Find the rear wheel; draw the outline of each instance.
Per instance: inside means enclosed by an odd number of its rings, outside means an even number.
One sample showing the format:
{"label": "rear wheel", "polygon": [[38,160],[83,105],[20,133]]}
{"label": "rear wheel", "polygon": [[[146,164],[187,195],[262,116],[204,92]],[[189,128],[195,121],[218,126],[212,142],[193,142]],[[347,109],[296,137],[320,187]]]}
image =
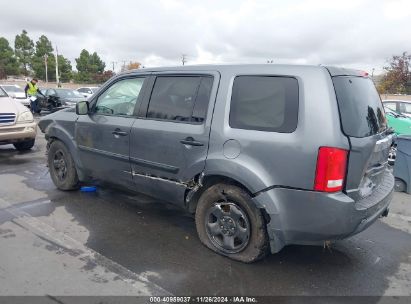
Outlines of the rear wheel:
{"label": "rear wheel", "polygon": [[266,231],[265,222],[260,210],[254,206],[248,193],[242,189],[236,186],[224,184],[213,185],[203,193],[199,200],[196,211],[196,225],[198,234],[201,241],[207,247],[216,252],[229,258],[243,262],[250,263],[262,258],[268,253],[268,239]]}
{"label": "rear wheel", "polygon": [[58,189],[63,190],[72,190],[78,188],[79,182],[75,165],[70,153],[65,145],[61,141],[55,140],[50,145],[48,156],[48,164],[50,172],[51,177],[54,183]]}
{"label": "rear wheel", "polygon": [[16,143],[13,144],[15,148],[19,151],[25,151],[29,150],[34,146],[35,140],[36,139],[31,139],[29,140],[28,140]]}

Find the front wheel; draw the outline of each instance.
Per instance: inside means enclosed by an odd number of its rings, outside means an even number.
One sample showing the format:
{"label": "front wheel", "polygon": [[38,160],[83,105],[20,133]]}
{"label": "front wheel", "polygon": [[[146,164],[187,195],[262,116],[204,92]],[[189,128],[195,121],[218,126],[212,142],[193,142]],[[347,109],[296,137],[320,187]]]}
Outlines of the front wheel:
{"label": "front wheel", "polygon": [[267,254],[269,245],[266,229],[265,221],[260,210],[254,206],[248,193],[237,186],[225,184],[218,184],[210,187],[202,194],[199,200],[196,211],[196,226],[199,237],[202,243],[210,249],[220,254],[241,262],[250,263],[259,260]]}
{"label": "front wheel", "polygon": [[50,146],[48,153],[48,166],[50,171],[50,175],[54,183],[58,189],[63,190],[73,190],[78,188],[79,182],[77,173],[74,161],[69,151],[62,141],[57,140],[53,140]]}

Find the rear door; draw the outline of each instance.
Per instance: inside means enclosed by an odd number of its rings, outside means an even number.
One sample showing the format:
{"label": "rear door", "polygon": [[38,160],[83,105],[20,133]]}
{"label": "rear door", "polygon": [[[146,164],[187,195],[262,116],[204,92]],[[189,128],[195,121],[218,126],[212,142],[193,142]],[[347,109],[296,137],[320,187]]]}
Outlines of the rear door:
{"label": "rear door", "polygon": [[341,120],[342,129],[345,135],[349,138],[351,147],[349,156],[346,186],[346,190],[349,195],[356,200],[363,198],[371,194],[379,187],[384,187],[388,173],[387,169],[388,163],[388,156],[392,142],[392,135],[388,132],[384,109],[378,93],[372,81],[367,77],[345,75],[332,77],[338,103]]}
{"label": "rear door", "polygon": [[152,77],[152,84],[141,112],[143,117],[136,120],[131,129],[130,148],[130,158],[133,178],[138,190],[147,194],[164,199],[173,203],[183,203],[184,193],[194,177],[203,171],[207,154],[211,121],[211,114],[209,110],[214,104],[216,89],[214,84],[218,83],[219,75],[211,73],[212,74],[158,74]]}

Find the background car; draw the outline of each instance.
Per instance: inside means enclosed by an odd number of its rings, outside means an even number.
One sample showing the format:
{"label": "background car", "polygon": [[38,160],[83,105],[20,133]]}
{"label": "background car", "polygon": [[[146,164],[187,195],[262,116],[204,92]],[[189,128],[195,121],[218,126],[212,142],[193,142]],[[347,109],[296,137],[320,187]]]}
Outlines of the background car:
{"label": "background car", "polygon": [[29,150],[34,146],[37,129],[37,125],[30,110],[14,99],[10,98],[3,89],[0,88],[0,145],[9,144],[13,144],[16,149],[20,151]]}
{"label": "background car", "polygon": [[[411,135],[411,118],[404,115],[396,112],[387,107],[386,102],[384,108],[386,115],[388,126],[394,130],[395,134],[400,135]],[[397,146],[394,141],[391,148],[389,153],[388,162],[390,165],[394,165],[396,157],[397,150]]]}
{"label": "background car", "polygon": [[42,90],[42,93],[49,99],[59,101],[60,101],[62,105],[73,107],[74,107],[77,102],[86,100],[86,98],[81,94],[77,91],[72,89],[52,88],[48,88],[50,89]]}
{"label": "background car", "polygon": [[388,126],[394,129],[394,132],[398,135],[411,135],[411,118],[410,118],[405,115],[398,113],[394,111],[389,108],[384,104],[385,105],[384,109],[385,109]]}
{"label": "background car", "polygon": [[8,95],[8,96],[18,100],[19,102],[28,107],[30,107],[30,101],[27,97],[26,99],[26,95],[24,91],[20,86],[16,85],[0,85],[0,86]]}
{"label": "background car", "polygon": [[98,87],[80,87],[82,88],[78,88],[77,91],[83,95],[83,96],[88,98],[89,97],[93,95],[98,89]]}
{"label": "background car", "polygon": [[403,100],[383,100],[384,107],[385,107],[397,113],[402,114],[406,116],[411,118],[411,101]]}

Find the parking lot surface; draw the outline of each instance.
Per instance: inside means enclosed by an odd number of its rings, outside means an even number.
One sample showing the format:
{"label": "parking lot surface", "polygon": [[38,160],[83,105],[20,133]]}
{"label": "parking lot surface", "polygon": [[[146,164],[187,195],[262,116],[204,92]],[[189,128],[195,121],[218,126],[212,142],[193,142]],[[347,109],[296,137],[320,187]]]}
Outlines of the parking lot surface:
{"label": "parking lot surface", "polygon": [[15,151],[13,146],[0,146],[0,295],[237,295],[374,295],[411,295],[411,196],[401,193],[395,193],[389,216],[379,220],[366,231],[349,239],[337,242],[329,248],[314,246],[288,246],[279,253],[254,264],[242,264],[217,255],[201,245],[197,237],[193,217],[181,210],[146,196],[126,193],[113,189],[99,187],[96,193],[83,193],[79,191],[64,192],[57,190],[51,181],[46,164],[46,142],[41,132],[32,151],[24,153]]}

